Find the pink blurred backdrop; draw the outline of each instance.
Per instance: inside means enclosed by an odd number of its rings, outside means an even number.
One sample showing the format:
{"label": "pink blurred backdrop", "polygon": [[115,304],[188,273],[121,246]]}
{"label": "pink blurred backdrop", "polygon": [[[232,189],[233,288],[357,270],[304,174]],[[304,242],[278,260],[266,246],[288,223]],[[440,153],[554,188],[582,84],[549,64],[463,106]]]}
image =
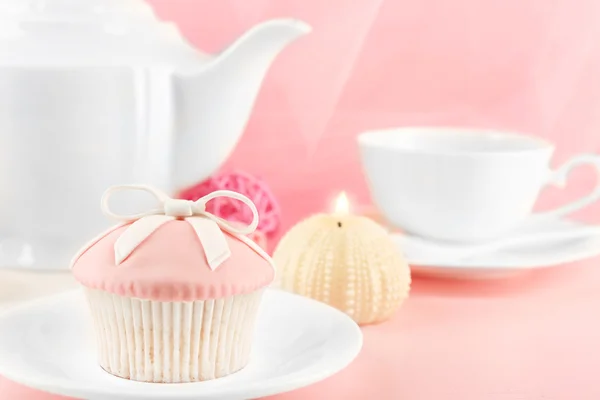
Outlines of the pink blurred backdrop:
{"label": "pink blurred backdrop", "polygon": [[[151,0],[159,16],[176,22],[190,41],[206,51],[216,52],[252,25],[272,17],[292,16],[310,22],[315,32],[290,46],[275,63],[267,78],[244,136],[225,168],[240,168],[266,179],[280,201],[284,212],[284,229],[307,214],[327,209],[339,190],[348,190],[355,203],[369,203],[369,196],[359,163],[355,137],[362,130],[408,124],[481,126],[517,130],[547,138],[557,144],[555,165],[578,152],[600,152],[600,38],[600,2],[593,0],[502,0],[222,0]],[[561,192],[552,190],[544,196],[541,207],[553,206],[589,190],[593,182],[591,171],[575,172],[567,191]],[[587,218],[600,219],[600,204],[585,211]]]}
{"label": "pink blurred backdrop", "polygon": [[[556,142],[555,165],[580,152],[600,152],[600,2],[593,0],[229,0],[151,0],[160,16],[176,22],[191,41],[207,51],[217,51],[255,23],[271,17],[294,16],[313,24],[314,33],[291,46],[276,62],[266,80],[245,135],[226,167],[242,169],[265,178],[280,201],[284,212],[284,229],[309,213],[325,210],[339,190],[349,191],[356,205],[370,202],[359,162],[354,138],[361,130],[409,124],[482,126],[524,131]],[[557,268],[520,283],[506,284],[506,289],[470,283],[451,285],[422,282],[414,287],[412,297],[386,332],[371,328],[365,330],[367,344],[358,361],[337,378],[281,398],[291,399],[322,398],[322,392],[361,396],[380,386],[381,392],[411,398],[449,398],[451,388],[464,399],[514,399],[518,398],[599,399],[597,339],[600,328],[590,317],[599,306],[597,286],[598,271],[595,259],[577,269]],[[591,171],[576,171],[566,191],[547,190],[539,207],[555,206],[590,189],[594,182]],[[0,380],[0,393],[15,399],[35,399],[34,393]],[[585,210],[580,216],[600,223],[600,203]],[[427,351],[448,355],[437,360]],[[411,333],[429,346],[418,346]],[[385,343],[398,343],[393,353]],[[38,398],[46,400],[57,398],[40,394]],[[407,362],[394,362],[398,354]],[[368,384],[360,386],[366,375]]]}

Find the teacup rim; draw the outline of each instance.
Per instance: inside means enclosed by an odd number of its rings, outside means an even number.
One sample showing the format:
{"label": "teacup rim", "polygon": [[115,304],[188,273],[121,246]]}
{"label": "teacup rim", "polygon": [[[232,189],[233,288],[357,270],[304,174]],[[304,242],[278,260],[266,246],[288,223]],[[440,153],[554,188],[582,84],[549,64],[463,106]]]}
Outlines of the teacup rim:
{"label": "teacup rim", "polygon": [[[401,126],[367,130],[360,133],[357,137],[358,145],[372,148],[391,149],[395,151],[417,154],[429,154],[455,156],[480,156],[502,155],[504,156],[530,154],[542,151],[554,151],[555,145],[551,142],[537,136],[517,131],[491,128],[477,127],[413,125],[409,126]],[[391,146],[373,142],[372,138],[376,135],[388,134],[392,132],[401,132],[404,131],[421,131],[430,133],[443,134],[442,132],[453,132],[453,134],[466,135],[478,135],[478,137],[484,136],[490,138],[494,137],[511,138],[521,140],[526,140],[537,145],[530,148],[517,148],[509,150],[488,150],[484,151],[464,150],[452,150],[428,148],[404,148],[401,146]]]}

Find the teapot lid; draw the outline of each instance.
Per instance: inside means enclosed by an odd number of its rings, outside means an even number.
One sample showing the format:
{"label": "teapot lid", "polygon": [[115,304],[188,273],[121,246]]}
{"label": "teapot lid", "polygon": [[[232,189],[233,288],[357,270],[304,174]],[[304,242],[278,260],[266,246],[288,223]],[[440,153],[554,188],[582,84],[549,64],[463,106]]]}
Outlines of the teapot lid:
{"label": "teapot lid", "polygon": [[175,24],[160,21],[150,6],[142,0],[2,0],[0,4],[0,65],[32,66],[91,65],[183,65],[201,62],[211,57],[200,53],[184,39]]}

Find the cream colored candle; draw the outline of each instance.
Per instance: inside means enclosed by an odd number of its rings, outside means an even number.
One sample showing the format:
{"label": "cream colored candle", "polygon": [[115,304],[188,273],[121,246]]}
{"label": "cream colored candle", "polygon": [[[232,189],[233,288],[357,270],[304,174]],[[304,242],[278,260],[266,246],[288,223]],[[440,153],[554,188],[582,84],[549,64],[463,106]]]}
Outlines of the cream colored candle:
{"label": "cream colored candle", "polygon": [[348,198],[342,193],[338,198],[334,213],[314,215],[300,222],[284,235],[274,252],[274,260],[277,268],[276,285],[281,288],[324,302],[337,308],[347,314],[360,324],[368,324],[382,321],[390,317],[408,296],[411,280],[409,267],[401,254],[383,227],[367,217],[350,214]]}

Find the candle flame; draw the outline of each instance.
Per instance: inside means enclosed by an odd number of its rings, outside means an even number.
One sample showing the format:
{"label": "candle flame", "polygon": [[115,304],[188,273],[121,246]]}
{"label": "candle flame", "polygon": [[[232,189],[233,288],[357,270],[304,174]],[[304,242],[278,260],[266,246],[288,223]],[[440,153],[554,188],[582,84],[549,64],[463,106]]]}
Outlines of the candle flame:
{"label": "candle flame", "polygon": [[350,207],[348,198],[345,192],[341,192],[338,196],[336,200],[335,208],[335,212],[339,214],[348,214],[350,210]]}

